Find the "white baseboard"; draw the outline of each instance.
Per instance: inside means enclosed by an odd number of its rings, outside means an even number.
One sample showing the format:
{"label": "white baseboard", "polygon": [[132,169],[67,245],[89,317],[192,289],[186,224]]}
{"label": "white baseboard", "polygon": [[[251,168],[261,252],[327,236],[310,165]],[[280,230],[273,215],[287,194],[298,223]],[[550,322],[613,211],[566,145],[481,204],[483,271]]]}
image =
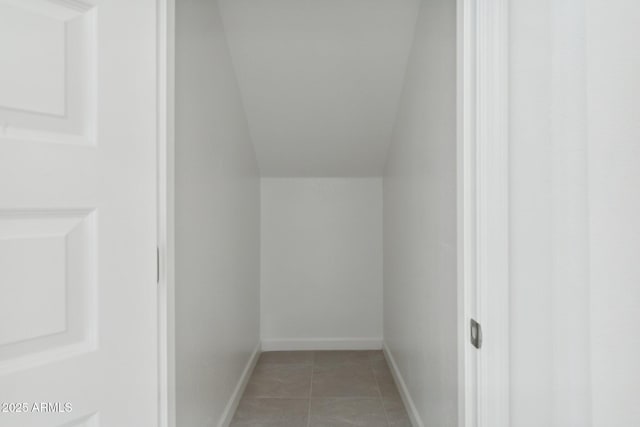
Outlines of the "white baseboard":
{"label": "white baseboard", "polygon": [[285,351],[308,350],[380,350],[382,347],[382,338],[314,338],[312,339],[267,339],[262,341],[262,351]]}
{"label": "white baseboard", "polygon": [[404,380],[393,357],[391,352],[386,343],[383,343],[383,351],[390,368],[398,389],[402,398],[403,402],[411,420],[412,425],[415,427],[425,427],[422,421]]}
{"label": "white baseboard", "polygon": [[228,427],[230,424],[243,394],[247,384],[257,362],[261,352],[261,345],[259,342],[255,348],[230,398],[225,408],[218,424],[219,427]]}

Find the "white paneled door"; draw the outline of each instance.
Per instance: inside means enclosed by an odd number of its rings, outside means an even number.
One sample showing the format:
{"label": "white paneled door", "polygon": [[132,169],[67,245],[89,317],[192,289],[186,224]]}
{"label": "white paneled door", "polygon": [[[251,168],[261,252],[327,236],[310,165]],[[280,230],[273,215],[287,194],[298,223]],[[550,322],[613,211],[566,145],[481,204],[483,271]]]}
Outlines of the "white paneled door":
{"label": "white paneled door", "polygon": [[156,0],[0,0],[0,427],[155,427],[157,423],[157,394],[156,177]]}

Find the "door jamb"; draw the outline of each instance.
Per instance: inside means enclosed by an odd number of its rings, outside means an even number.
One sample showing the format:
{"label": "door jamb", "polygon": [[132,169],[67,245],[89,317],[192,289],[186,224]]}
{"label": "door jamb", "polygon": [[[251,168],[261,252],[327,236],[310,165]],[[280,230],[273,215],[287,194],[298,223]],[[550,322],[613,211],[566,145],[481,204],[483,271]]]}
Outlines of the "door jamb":
{"label": "door jamb", "polygon": [[[458,14],[457,20],[458,54],[457,78],[458,96],[457,142],[458,152],[458,315],[459,427],[509,427],[509,222],[508,79],[508,0],[457,0]],[[484,347],[479,351],[471,346],[469,321],[474,316],[482,325],[484,332]]]}
{"label": "door jamb", "polygon": [[175,62],[174,58],[175,28],[175,0],[157,0],[157,101],[157,158],[158,228],[157,232],[158,268],[158,404],[158,427],[176,427],[175,395],[175,319],[173,302],[175,293],[174,194],[174,82]]}

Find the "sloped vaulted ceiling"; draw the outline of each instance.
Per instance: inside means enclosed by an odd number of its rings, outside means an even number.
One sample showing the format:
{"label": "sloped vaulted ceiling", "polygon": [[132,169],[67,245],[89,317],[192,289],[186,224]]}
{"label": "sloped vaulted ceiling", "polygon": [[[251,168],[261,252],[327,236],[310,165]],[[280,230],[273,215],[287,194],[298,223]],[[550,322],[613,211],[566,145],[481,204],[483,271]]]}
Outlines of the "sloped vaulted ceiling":
{"label": "sloped vaulted ceiling", "polygon": [[394,122],[420,1],[416,0],[219,0],[226,33],[261,170],[262,176],[380,176],[382,172]]}

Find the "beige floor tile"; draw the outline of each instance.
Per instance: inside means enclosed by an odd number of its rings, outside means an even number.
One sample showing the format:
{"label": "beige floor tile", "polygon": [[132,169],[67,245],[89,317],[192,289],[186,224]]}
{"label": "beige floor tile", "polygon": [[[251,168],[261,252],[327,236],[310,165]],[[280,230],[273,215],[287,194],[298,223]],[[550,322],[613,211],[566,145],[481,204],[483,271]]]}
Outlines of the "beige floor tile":
{"label": "beige floor tile", "polygon": [[367,364],[341,364],[335,365],[314,366],[312,392],[312,397],[378,397],[379,395],[377,384],[370,366]]}
{"label": "beige floor tile", "polygon": [[[379,351],[321,351],[317,352],[266,352],[262,354],[246,388],[243,398],[232,423],[231,427],[307,427],[307,423],[313,427],[386,427],[411,427],[410,420],[383,354]],[[311,418],[307,418],[311,406]]]}
{"label": "beige floor tile", "polygon": [[273,351],[271,352],[263,352],[260,356],[258,363],[261,364],[300,364],[309,365],[313,364],[314,356],[314,351]]}
{"label": "beige floor tile", "polygon": [[383,402],[384,406],[389,422],[389,427],[412,427],[410,419],[408,414],[402,401],[398,395],[398,398],[383,398]]}
{"label": "beige floor tile", "polygon": [[374,398],[328,398],[323,399],[313,398],[311,401],[311,408],[310,427],[387,427],[387,419],[380,399]]}
{"label": "beige floor tile", "polygon": [[326,366],[342,364],[369,364],[369,351],[317,351],[315,354],[315,360],[314,362],[315,366]]}
{"label": "beige floor tile", "polygon": [[244,396],[250,397],[291,398],[305,398],[309,397],[311,381],[311,374],[312,366],[299,365],[295,364],[263,364],[256,367],[247,385]]}
{"label": "beige floor tile", "polygon": [[367,351],[369,358],[370,362],[371,361],[385,360],[383,351],[381,350],[369,350],[371,351]]}
{"label": "beige floor tile", "polygon": [[263,398],[259,399],[249,398],[243,398],[240,403],[232,421],[229,427],[307,427],[309,402],[307,399],[281,399]]}
{"label": "beige floor tile", "polygon": [[371,361],[372,368],[378,386],[381,394],[384,398],[400,399],[400,396],[392,374],[385,360]]}
{"label": "beige floor tile", "polygon": [[384,359],[372,360],[370,363],[373,370],[377,378],[382,378],[384,379],[393,378],[391,371],[387,363]]}

